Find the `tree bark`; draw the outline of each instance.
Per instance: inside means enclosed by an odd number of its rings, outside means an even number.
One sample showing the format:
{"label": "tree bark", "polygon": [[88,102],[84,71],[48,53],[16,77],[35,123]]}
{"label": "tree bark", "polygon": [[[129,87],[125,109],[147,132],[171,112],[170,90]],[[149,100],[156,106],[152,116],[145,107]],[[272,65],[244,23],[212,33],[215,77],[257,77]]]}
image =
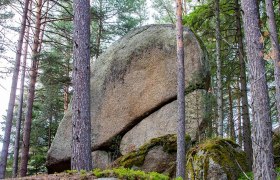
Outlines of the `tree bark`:
{"label": "tree bark", "polygon": [[217,68],[216,72],[217,76],[217,101],[218,119],[218,136],[223,137],[223,103],[222,84],[221,65],[221,42],[220,23],[220,13],[219,0],[215,0],[215,7],[216,25],[216,60]]}
{"label": "tree bark", "polygon": [[99,0],[99,10],[98,25],[98,31],[96,39],[96,45],[97,43],[96,50],[96,59],[98,58],[100,54],[101,41],[102,35],[103,25],[103,21],[102,17],[103,19],[102,8],[102,2],[103,4],[102,0]]}
{"label": "tree bark", "polygon": [[[64,115],[67,111],[69,106],[69,93],[70,95],[69,88],[69,82],[66,82],[64,85],[63,89],[64,91]],[[71,59],[67,58],[66,63],[66,77],[69,77],[70,80],[70,60]]]}
{"label": "tree bark", "polygon": [[229,83],[228,88],[229,104],[229,113],[228,117],[229,131],[230,138],[234,141],[236,140],[235,129],[233,117],[233,106],[232,93],[232,89]]}
{"label": "tree bark", "polygon": [[48,150],[51,146],[52,140],[52,128],[51,130],[52,126],[52,118],[53,118],[51,114],[49,118],[48,117],[49,122],[48,133]]}
{"label": "tree bark", "polygon": [[266,8],[266,13],[268,17],[269,31],[270,35],[270,39],[272,46],[272,58],[274,62],[274,76],[275,80],[276,96],[277,114],[279,125],[280,123],[280,52],[278,39],[276,22],[275,19],[273,4],[272,0],[265,0]]}
{"label": "tree bark", "polygon": [[74,0],[73,4],[74,14],[74,52],[73,61],[74,59],[73,68],[73,86],[74,92],[73,96],[72,113],[73,111],[72,120],[72,150],[71,165],[71,169],[82,170],[92,170],[91,145],[91,129],[90,106],[90,5],[89,1]]}
{"label": "tree bark", "polygon": [[21,159],[20,172],[20,176],[22,177],[26,176],[27,172],[28,159],[30,142],[30,138],[32,119],[32,111],[35,94],[35,86],[37,78],[39,61],[38,57],[40,45],[41,20],[42,8],[42,0],[38,0],[36,4],[37,4],[36,20],[35,29],[34,40],[32,50],[32,60],[31,64],[30,81],[28,89],[27,110],[25,118],[23,135],[22,152]]}
{"label": "tree bark", "polygon": [[252,170],[252,161],[253,163],[252,156],[253,150],[252,150],[251,129],[251,125],[250,121],[248,105],[247,88],[246,69],[245,58],[245,54],[243,44],[243,40],[241,28],[242,28],[241,23],[240,4],[239,6],[238,0],[235,0],[235,10],[236,24],[237,32],[236,32],[238,40],[238,53],[240,72],[240,86],[242,107],[242,111],[243,127],[243,138],[244,150],[246,154],[247,160],[249,166],[249,170]]}
{"label": "tree bark", "polygon": [[238,95],[237,106],[238,122],[238,143],[241,148],[243,145],[243,140],[242,136],[243,138],[242,131],[242,127],[241,123],[242,125],[241,118],[241,100],[240,95]]}
{"label": "tree bark", "polygon": [[276,176],[274,169],[274,163],[272,145],[272,126],[271,122],[269,104],[268,89],[266,80],[264,56],[263,51],[264,49],[263,44],[263,40],[260,29],[259,24],[258,8],[255,0],[242,0],[242,9],[244,13],[243,19],[244,23],[245,34],[247,47],[247,53],[249,69],[249,77],[252,96],[252,112],[253,116],[252,127],[253,156],[253,167],[254,179],[258,180],[261,179],[269,179],[274,180]]}
{"label": "tree bark", "polygon": [[185,94],[184,96],[185,88],[185,79],[184,58],[184,54],[183,35],[182,14],[182,1],[180,0],[176,0],[176,29],[177,33],[176,37],[177,41],[177,70],[178,68],[177,77],[177,82],[178,114],[177,136],[177,160],[176,173],[176,177],[181,177],[185,180],[186,151],[185,143]]}
{"label": "tree bark", "polygon": [[0,179],[2,179],[5,177],[5,173],[7,162],[8,151],[10,142],[11,129],[12,127],[13,113],[15,101],[17,87],[18,79],[20,64],[21,54],[22,50],[23,42],[26,26],[27,18],[27,14],[28,10],[29,0],[25,0],[24,3],[23,13],[22,17],[21,28],[18,41],[16,56],[15,61],[14,69],[13,73],[11,89],[9,103],[8,107],[7,116],[5,127],[5,130],[1,155],[0,160],[1,158],[0,165]]}
{"label": "tree bark", "polygon": [[24,55],[22,63],[21,72],[21,80],[19,100],[18,114],[18,118],[16,124],[16,132],[14,148],[14,152],[13,169],[13,177],[14,179],[17,175],[18,171],[18,160],[20,141],[20,135],[22,119],[24,92],[24,85],[26,69],[26,65],[27,57],[29,42],[30,27],[30,23],[32,4],[32,0],[30,3],[28,17],[29,20],[27,29],[25,34],[25,40]]}

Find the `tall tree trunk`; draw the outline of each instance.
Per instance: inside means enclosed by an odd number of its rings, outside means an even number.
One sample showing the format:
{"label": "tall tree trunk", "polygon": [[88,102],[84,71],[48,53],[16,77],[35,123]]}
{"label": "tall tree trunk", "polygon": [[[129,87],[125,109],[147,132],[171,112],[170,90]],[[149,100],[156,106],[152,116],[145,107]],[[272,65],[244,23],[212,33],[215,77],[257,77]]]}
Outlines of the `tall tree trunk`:
{"label": "tall tree trunk", "polygon": [[32,111],[35,94],[35,86],[37,78],[39,60],[38,57],[40,45],[41,20],[42,8],[42,0],[38,0],[36,4],[37,5],[36,20],[35,29],[34,40],[32,50],[32,60],[31,64],[30,81],[28,89],[27,110],[25,118],[24,128],[23,135],[22,152],[21,159],[20,172],[20,176],[22,177],[26,176],[27,172],[28,159],[30,142],[30,138],[32,119]]}
{"label": "tall tree trunk", "polygon": [[252,96],[252,115],[253,113],[252,130],[253,154],[253,167],[254,179],[258,180],[261,179],[269,179],[273,180],[276,178],[274,168],[274,164],[272,144],[272,126],[271,122],[269,104],[268,89],[266,80],[265,67],[265,63],[263,57],[263,51],[264,49],[263,44],[262,37],[259,25],[259,20],[257,4],[255,0],[242,0],[242,9],[244,13],[244,18],[243,16],[244,24],[245,34],[247,46],[247,52],[249,68],[249,77]]}
{"label": "tall tree trunk", "polygon": [[68,84],[63,86],[65,87],[63,88],[64,90],[64,115],[68,109],[69,99],[69,85]]}
{"label": "tall tree trunk", "polygon": [[48,148],[50,148],[52,142],[51,138],[52,140],[52,128],[51,130],[52,126],[52,114],[49,118],[49,122],[48,135]]}
{"label": "tall tree trunk", "polygon": [[229,104],[229,114],[228,119],[229,129],[229,133],[230,137],[233,141],[237,140],[234,138],[236,138],[234,125],[233,114],[233,106],[232,93],[232,89],[229,83],[228,88]]}
{"label": "tall tree trunk", "polygon": [[28,10],[29,0],[25,0],[24,3],[23,13],[22,17],[21,28],[18,41],[16,56],[15,61],[14,69],[13,73],[11,89],[9,103],[8,107],[7,116],[5,127],[5,131],[4,136],[3,143],[0,160],[0,179],[2,179],[5,177],[5,173],[7,162],[8,150],[10,142],[11,129],[12,127],[13,113],[15,101],[16,93],[20,64],[23,42],[26,26],[27,18],[27,14]]}
{"label": "tall tree trunk", "polygon": [[98,25],[98,31],[96,39],[97,46],[96,47],[96,59],[98,58],[100,54],[101,40],[102,36],[103,22],[102,6],[103,1],[101,0],[99,0],[99,10]]}
{"label": "tall tree trunk", "polygon": [[180,0],[176,0],[176,29],[177,33],[176,37],[177,41],[177,83],[178,113],[178,117],[177,134],[177,158],[176,177],[182,177],[184,180],[185,178],[186,151],[185,144],[185,94],[184,96],[185,88],[185,79],[184,58],[184,54],[183,35],[182,14],[182,1]]}
{"label": "tall tree trunk", "polygon": [[238,2],[238,0],[235,0],[235,6],[236,26],[237,32],[236,32],[238,40],[238,55],[239,59],[240,75],[240,85],[241,97],[242,105],[243,133],[243,138],[244,150],[246,154],[249,167],[249,170],[253,169],[252,168],[252,152],[253,154],[252,146],[251,133],[251,129],[249,113],[248,105],[247,88],[246,69],[245,58],[245,54],[243,44],[243,40],[241,28],[241,21],[240,6]]}
{"label": "tall tree trunk", "polygon": [[90,105],[90,5],[89,1],[74,0],[73,4],[74,14],[74,52],[73,61],[74,59],[73,68],[73,86],[74,92],[73,96],[72,113],[73,111],[72,120],[72,150],[71,165],[71,169],[82,170],[92,170],[91,145],[91,128]]}
{"label": "tall tree trunk", "polygon": [[[64,115],[68,109],[69,105],[69,92],[70,94],[69,89],[69,82],[66,82],[64,85],[64,89],[63,87],[64,91]],[[66,65],[66,77],[69,77],[70,79],[70,60],[71,59],[67,58]]]}
{"label": "tall tree trunk", "polygon": [[20,134],[22,119],[24,92],[24,85],[26,70],[26,65],[27,57],[29,42],[30,26],[31,14],[32,4],[32,0],[30,3],[28,17],[29,21],[27,29],[25,34],[25,40],[24,55],[22,63],[21,72],[21,81],[20,90],[19,101],[18,114],[18,118],[16,124],[16,132],[14,148],[14,152],[13,169],[13,177],[14,179],[17,175],[18,171],[18,160],[20,141]]}
{"label": "tall tree trunk", "polygon": [[265,0],[266,8],[266,13],[268,17],[269,29],[270,36],[270,40],[272,45],[272,57],[274,61],[274,74],[276,90],[276,95],[277,113],[278,121],[280,124],[280,52],[278,39],[276,22],[275,19],[273,4],[272,0]]}
{"label": "tall tree trunk", "polygon": [[216,25],[216,57],[217,71],[216,69],[217,77],[217,101],[218,119],[218,135],[221,137],[223,137],[223,102],[222,87],[222,83],[221,66],[221,42],[220,23],[220,13],[219,0],[215,0],[215,7]]}
{"label": "tall tree trunk", "polygon": [[241,116],[241,100],[240,95],[238,95],[237,106],[238,122],[238,142],[239,146],[241,146],[242,148],[243,144],[243,140],[242,136],[243,138],[242,131],[242,127],[241,123],[242,125],[241,119],[242,121]]}

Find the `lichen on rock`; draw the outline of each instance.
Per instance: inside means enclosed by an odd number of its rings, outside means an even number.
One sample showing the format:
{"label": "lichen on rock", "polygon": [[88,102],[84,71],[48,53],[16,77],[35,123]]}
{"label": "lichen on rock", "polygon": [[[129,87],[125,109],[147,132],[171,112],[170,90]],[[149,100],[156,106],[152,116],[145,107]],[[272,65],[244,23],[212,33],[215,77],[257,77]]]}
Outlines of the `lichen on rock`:
{"label": "lichen on rock", "polygon": [[214,139],[208,140],[192,148],[188,151],[187,156],[186,172],[189,179],[214,179],[237,179],[241,172],[247,170],[246,156],[239,146],[229,139],[224,139],[216,138]]}

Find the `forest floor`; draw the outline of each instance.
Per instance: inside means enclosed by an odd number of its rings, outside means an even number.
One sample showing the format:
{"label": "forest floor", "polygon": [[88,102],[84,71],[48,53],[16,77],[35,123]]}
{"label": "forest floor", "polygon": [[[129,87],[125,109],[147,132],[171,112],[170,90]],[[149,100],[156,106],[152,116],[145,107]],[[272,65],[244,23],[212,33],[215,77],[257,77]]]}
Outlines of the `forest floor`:
{"label": "forest floor", "polygon": [[[76,173],[58,173],[56,174],[41,174],[30,176],[19,178],[8,178],[7,180],[41,180],[92,180],[99,179],[91,173],[87,173],[80,175],[82,174]],[[112,178],[100,178],[103,179],[110,179],[112,180]]]}

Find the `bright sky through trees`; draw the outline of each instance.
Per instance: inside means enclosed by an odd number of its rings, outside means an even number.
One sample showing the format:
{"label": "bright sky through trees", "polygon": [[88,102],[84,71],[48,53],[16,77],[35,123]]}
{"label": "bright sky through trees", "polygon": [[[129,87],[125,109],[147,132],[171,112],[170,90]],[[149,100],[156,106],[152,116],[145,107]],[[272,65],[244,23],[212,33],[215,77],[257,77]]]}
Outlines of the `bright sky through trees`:
{"label": "bright sky through trees", "polygon": [[[4,132],[2,130],[3,126],[2,122],[5,122],[5,118],[3,117],[7,115],[7,110],[9,101],[9,97],[11,88],[12,70],[13,69],[10,69],[14,65],[12,63],[15,58],[16,52],[15,54],[16,44],[17,46],[18,33],[14,31],[10,30],[9,31],[9,32],[5,34],[4,41],[8,41],[9,43],[8,42],[9,47],[5,47],[5,51],[0,57],[0,72],[1,70],[8,73],[1,74],[0,79],[0,131],[0,135],[2,139],[2,137]],[[8,25],[15,27],[18,27],[20,24],[20,20],[21,16],[19,15],[15,12],[15,13],[14,17],[10,20],[9,19]],[[0,149],[2,149],[2,142],[0,142]],[[6,69],[9,68],[8,72]]]}

